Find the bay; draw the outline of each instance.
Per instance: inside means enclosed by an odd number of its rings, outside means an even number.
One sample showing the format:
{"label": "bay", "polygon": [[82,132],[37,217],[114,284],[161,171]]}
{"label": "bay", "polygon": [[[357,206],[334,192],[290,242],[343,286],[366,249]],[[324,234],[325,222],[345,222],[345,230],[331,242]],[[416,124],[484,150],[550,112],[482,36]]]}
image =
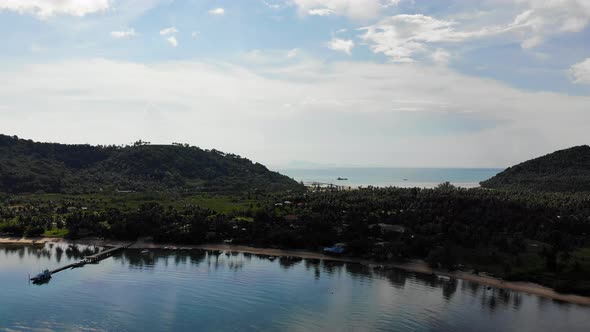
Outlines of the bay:
{"label": "bay", "polygon": [[590,308],[554,301],[532,295],[482,286],[476,283],[396,270],[380,271],[358,264],[282,257],[274,259],[267,256],[230,252],[223,253],[200,250],[172,251],[154,249],[145,254],[133,249],[122,251],[99,263],[57,273],[47,284],[35,285],[27,283],[28,274],[74,262],[84,255],[100,249],[81,245],[73,247],[63,243],[51,243],[38,246],[0,245],[0,331],[56,330],[67,331],[310,331],[587,331],[590,324]]}

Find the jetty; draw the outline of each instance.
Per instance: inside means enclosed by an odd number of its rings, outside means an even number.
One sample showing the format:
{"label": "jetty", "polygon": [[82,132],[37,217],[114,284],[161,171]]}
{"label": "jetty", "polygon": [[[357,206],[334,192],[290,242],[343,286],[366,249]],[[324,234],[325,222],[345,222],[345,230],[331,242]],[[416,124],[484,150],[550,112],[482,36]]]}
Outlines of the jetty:
{"label": "jetty", "polygon": [[134,244],[134,242],[128,244],[111,248],[112,249],[105,250],[93,255],[87,256],[86,255],[84,259],[85,263],[93,263],[101,260],[111,256],[114,253],[120,250],[122,250],[128,248]]}
{"label": "jetty", "polygon": [[52,275],[56,273],[60,272],[64,270],[76,267],[80,267],[86,264],[91,263],[97,263],[102,260],[109,257],[116,252],[124,249],[128,248],[135,243],[130,243],[125,245],[114,247],[89,256],[85,256],[84,259],[79,262],[74,263],[63,266],[53,270],[48,271]]}
{"label": "jetty", "polygon": [[304,182],[304,186],[317,191],[318,190],[324,190],[337,191],[346,190],[352,188],[349,186],[337,185],[332,183],[328,183],[313,181],[307,181],[309,182]]}

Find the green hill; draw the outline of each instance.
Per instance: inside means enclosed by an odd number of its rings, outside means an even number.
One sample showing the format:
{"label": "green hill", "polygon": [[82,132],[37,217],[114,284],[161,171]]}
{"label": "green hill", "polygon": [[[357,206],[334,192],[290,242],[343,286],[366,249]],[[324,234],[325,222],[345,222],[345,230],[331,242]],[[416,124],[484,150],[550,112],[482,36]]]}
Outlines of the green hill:
{"label": "green hill", "polygon": [[297,182],[276,172],[269,171],[265,166],[233,154],[226,154],[216,150],[205,150],[195,147],[181,144],[165,145],[149,145],[140,141],[132,146],[109,146],[69,145],[53,143],[41,143],[0,134],[0,192],[13,193],[47,192],[56,193],[78,193],[111,192],[119,190],[148,191],[229,192],[254,191],[281,191],[302,188]]}
{"label": "green hill", "polygon": [[495,176],[487,180],[480,183],[483,188],[557,192],[590,192],[590,146],[584,145],[558,151],[535,159],[530,160],[509,168]]}

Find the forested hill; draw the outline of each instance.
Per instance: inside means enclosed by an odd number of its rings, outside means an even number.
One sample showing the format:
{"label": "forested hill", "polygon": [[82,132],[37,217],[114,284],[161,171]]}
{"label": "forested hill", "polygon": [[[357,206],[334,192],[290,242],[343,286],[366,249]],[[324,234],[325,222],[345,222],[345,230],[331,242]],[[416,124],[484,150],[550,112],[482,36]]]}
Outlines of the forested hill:
{"label": "forested hill", "polygon": [[53,143],[42,143],[21,139],[15,136],[0,135],[0,192],[15,193],[45,192],[50,193],[78,193],[157,190],[162,191],[167,190],[197,192],[226,192],[263,191],[272,192],[303,188],[297,182],[278,173],[270,171],[264,166],[233,154],[227,154],[214,150],[205,150],[184,144],[160,145],[150,145],[140,141],[131,146],[109,146],[69,145]]}
{"label": "forested hill", "polygon": [[590,192],[590,146],[584,145],[558,151],[535,159],[530,160],[509,168],[488,180],[481,182],[481,186],[485,188],[525,190],[553,192]]}

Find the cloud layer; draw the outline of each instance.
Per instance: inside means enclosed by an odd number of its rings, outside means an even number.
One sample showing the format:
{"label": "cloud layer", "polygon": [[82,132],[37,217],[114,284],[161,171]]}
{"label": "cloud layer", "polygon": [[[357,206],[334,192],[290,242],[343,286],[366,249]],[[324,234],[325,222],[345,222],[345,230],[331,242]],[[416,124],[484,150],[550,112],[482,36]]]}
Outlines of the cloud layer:
{"label": "cloud layer", "polygon": [[522,47],[529,48],[535,47],[544,42],[546,39],[561,33],[567,33],[578,32],[585,28],[590,22],[590,1],[584,0],[512,0],[518,5],[524,6],[524,11],[519,14],[514,20],[509,29],[519,35],[522,39]]}
{"label": "cloud layer", "polygon": [[145,64],[98,59],[94,60],[30,65],[5,71],[0,80],[0,132],[39,139],[70,142],[120,143],[142,138],[155,142],[183,141],[209,148],[216,148],[241,154],[266,163],[280,163],[296,158],[328,163],[369,164],[408,166],[504,166],[560,148],[580,144],[590,126],[589,97],[575,97],[551,93],[532,93],[517,90],[493,81],[463,76],[444,67],[434,67],[415,64],[377,64],[350,62],[326,63],[306,60],[289,64],[264,65],[255,71],[239,65],[226,63],[180,62]]}
{"label": "cloud layer", "polygon": [[400,0],[292,0],[292,4],[298,8],[301,15],[316,15],[323,16],[336,15],[347,16],[353,19],[371,19],[377,17],[382,11],[388,7],[397,5]]}
{"label": "cloud layer", "polygon": [[[518,40],[524,50],[539,46],[547,40],[561,34],[579,32],[590,24],[590,1],[580,0],[499,0],[515,7],[517,12],[509,11],[509,17],[506,22],[502,22],[502,17],[497,17],[493,24],[485,23],[478,23],[478,18],[470,18],[468,13],[454,15],[462,17],[463,21],[451,19],[440,19],[422,14],[402,14],[383,18],[378,23],[358,29],[364,32],[361,39],[370,45],[373,52],[382,53],[387,56],[393,61],[402,62],[414,61],[417,54],[431,54],[445,45],[495,37]],[[495,9],[482,13],[494,16]]]}
{"label": "cloud layer", "polygon": [[17,12],[23,14],[31,14],[44,19],[56,15],[64,15],[77,16],[81,17],[90,14],[105,11],[110,7],[110,0],[0,0],[0,10],[7,10]]}

